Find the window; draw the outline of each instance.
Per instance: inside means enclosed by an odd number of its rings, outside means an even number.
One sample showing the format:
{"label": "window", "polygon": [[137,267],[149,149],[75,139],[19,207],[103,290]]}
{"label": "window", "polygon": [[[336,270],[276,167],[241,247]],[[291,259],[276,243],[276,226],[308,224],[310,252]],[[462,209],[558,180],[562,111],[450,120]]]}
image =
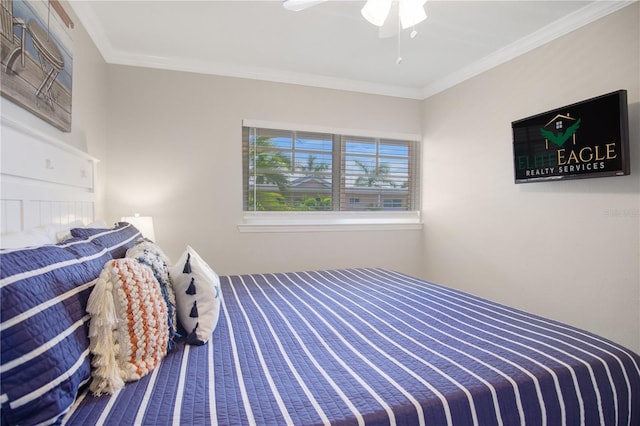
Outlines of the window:
{"label": "window", "polygon": [[369,219],[387,217],[395,212],[413,212],[413,217],[419,217],[419,144],[417,140],[369,137],[317,131],[302,131],[260,126],[249,126],[245,124],[243,128],[243,197],[245,217],[288,217],[295,214],[296,218],[310,218],[324,213],[322,221],[337,217],[335,212],[342,212],[350,217],[365,216]]}
{"label": "window", "polygon": [[333,149],[334,143],[332,135],[328,134],[267,129],[245,128],[243,141],[245,157],[244,166],[245,198],[245,211],[322,211],[333,210],[333,172],[334,156]]}
{"label": "window", "polygon": [[[412,156],[417,148],[415,142],[397,140],[344,136],[340,136],[341,163],[340,168],[340,192],[341,200],[357,198],[358,204],[340,203],[342,210],[386,210],[393,209],[416,210],[414,194],[417,183],[412,177],[417,174],[412,163]],[[398,204],[389,206],[386,200],[390,198],[400,200]]]}
{"label": "window", "polygon": [[385,208],[390,209],[402,209],[404,208],[404,204],[402,199],[389,199],[387,198],[383,200],[384,206]]}

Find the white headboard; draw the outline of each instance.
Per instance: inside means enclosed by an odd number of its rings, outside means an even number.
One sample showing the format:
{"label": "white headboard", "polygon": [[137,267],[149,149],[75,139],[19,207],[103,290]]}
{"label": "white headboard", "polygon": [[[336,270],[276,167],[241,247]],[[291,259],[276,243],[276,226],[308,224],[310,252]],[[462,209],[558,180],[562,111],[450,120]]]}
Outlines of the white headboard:
{"label": "white headboard", "polygon": [[94,184],[97,159],[78,149],[44,134],[31,129],[6,117],[2,117],[0,146],[1,150],[0,163],[0,232],[4,233],[24,231],[39,226],[53,224],[70,224],[78,220],[88,223],[94,220],[95,189]]}

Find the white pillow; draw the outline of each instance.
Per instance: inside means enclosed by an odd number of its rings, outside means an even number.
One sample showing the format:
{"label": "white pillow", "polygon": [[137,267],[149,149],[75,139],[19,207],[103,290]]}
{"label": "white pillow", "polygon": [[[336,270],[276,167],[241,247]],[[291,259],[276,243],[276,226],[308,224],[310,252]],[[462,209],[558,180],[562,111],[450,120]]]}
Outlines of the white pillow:
{"label": "white pillow", "polygon": [[0,248],[5,249],[11,249],[29,247],[55,243],[44,233],[37,230],[33,230],[29,231],[8,233],[0,235]]}
{"label": "white pillow", "polygon": [[84,225],[83,221],[77,220],[72,222],[67,225],[55,225],[60,229],[55,232],[55,236],[56,242],[62,242],[68,239],[72,238],[70,229],[72,228],[83,227]]}
{"label": "white pillow", "polygon": [[[19,232],[12,232],[0,235],[0,248],[20,248],[50,244],[54,244],[62,242],[72,237],[70,229],[73,228],[84,227],[84,223],[80,220],[76,220],[66,224],[51,224],[38,226],[28,230]],[[106,226],[101,226],[105,221],[96,221],[86,226],[87,228],[102,227],[106,228]]]}
{"label": "white pillow", "polygon": [[217,324],[219,315],[222,295],[221,293],[219,277],[199,255],[192,247],[188,246],[174,266],[169,270],[176,296],[177,314],[180,323],[188,334],[186,340],[188,344],[199,345],[205,344],[211,336]]}
{"label": "white pillow", "polygon": [[108,226],[105,220],[99,219],[100,220],[96,220],[90,223],[85,226],[87,228],[109,228],[109,224]]}

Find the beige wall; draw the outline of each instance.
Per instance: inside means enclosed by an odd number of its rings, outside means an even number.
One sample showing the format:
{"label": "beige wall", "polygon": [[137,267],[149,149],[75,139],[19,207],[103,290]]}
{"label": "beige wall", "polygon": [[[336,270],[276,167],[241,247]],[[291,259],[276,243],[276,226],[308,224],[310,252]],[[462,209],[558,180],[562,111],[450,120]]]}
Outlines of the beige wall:
{"label": "beige wall", "polygon": [[107,68],[103,58],[82,26],[76,24],[74,36],[74,62],[72,128],[73,137],[83,149],[101,161],[97,164],[96,191],[96,219],[102,219],[106,217],[108,204],[106,190],[108,163],[102,159],[106,159],[108,143],[107,134],[108,113],[107,106]]}
{"label": "beige wall", "polygon": [[[579,326],[608,337],[638,351],[640,347],[640,116],[640,5],[636,4],[431,98],[424,103],[424,190],[425,248],[424,277]],[[546,183],[513,184],[511,121],[619,89],[628,89],[632,172],[631,176]]]}
{"label": "beige wall", "polygon": [[414,274],[420,272],[422,235],[420,231],[240,233],[237,226],[242,220],[242,179],[241,128],[243,119],[250,119],[344,128],[420,134],[422,103],[418,101],[240,79],[111,65],[109,69],[109,126],[108,179],[109,219],[136,213],[154,216],[157,241],[172,259],[177,257],[187,244],[191,245],[221,274],[360,266],[384,266]]}

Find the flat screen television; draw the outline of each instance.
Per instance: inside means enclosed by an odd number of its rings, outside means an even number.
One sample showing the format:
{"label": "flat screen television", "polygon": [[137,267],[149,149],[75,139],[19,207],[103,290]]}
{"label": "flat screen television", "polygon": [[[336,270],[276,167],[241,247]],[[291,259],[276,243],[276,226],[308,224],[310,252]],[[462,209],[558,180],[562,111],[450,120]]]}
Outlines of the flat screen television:
{"label": "flat screen television", "polygon": [[614,92],[512,122],[515,183],[533,182],[626,175],[630,174],[629,157],[628,106],[626,89]]}

